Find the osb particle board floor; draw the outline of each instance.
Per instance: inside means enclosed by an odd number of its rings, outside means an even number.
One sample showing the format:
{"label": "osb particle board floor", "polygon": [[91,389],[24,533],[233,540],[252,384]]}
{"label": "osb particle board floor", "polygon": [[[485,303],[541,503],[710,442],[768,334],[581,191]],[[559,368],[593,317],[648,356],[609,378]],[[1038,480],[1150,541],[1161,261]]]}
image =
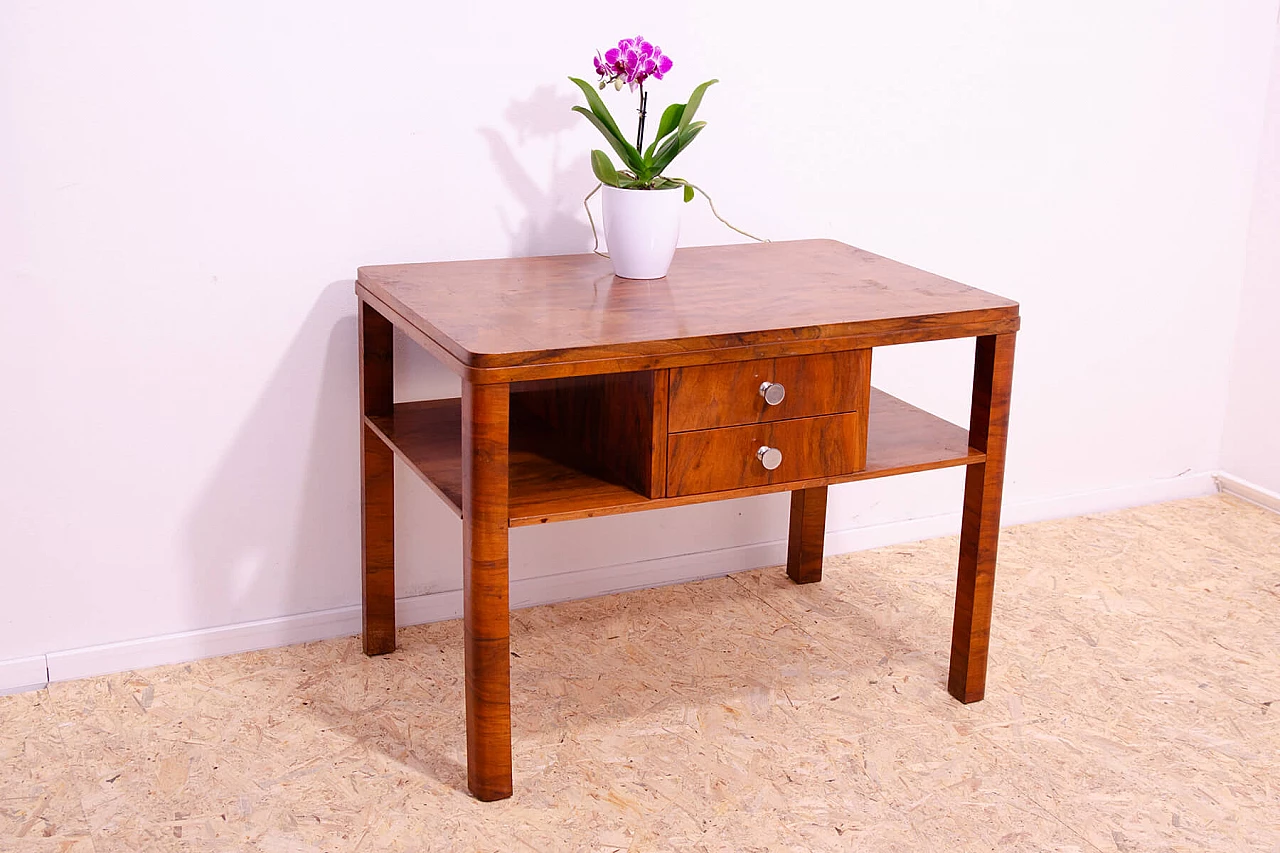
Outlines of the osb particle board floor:
{"label": "osb particle board floor", "polygon": [[944,692],[957,541],[946,539],[831,558],[821,585],[793,587],[779,569],[517,612],[513,617],[516,797],[486,805],[465,796],[460,625],[456,621],[401,630],[400,652],[369,660],[349,638],[58,685],[37,693],[0,698],[0,851],[371,851],[386,850],[597,851],[1280,850],[1280,517],[1241,501],[1219,496],[1008,529],[1003,535],[987,699],[962,707]]}

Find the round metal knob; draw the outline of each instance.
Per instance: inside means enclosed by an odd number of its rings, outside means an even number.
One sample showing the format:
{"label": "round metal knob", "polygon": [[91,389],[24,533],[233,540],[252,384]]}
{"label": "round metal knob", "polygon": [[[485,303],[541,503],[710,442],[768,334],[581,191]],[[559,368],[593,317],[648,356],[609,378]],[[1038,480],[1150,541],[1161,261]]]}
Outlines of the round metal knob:
{"label": "round metal knob", "polygon": [[756,455],[766,470],[773,470],[778,468],[782,461],[782,453],[779,449],[766,446],[761,446],[757,451]]}
{"label": "round metal knob", "polygon": [[785,389],[782,384],[765,381],[760,386],[759,393],[765,400],[768,405],[775,406],[781,403],[785,396]]}

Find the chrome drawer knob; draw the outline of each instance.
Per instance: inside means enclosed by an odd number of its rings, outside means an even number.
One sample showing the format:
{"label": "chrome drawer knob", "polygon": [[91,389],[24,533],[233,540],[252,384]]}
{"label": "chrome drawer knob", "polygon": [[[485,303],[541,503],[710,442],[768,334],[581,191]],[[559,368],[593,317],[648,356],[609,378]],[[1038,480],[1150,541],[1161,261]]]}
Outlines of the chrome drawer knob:
{"label": "chrome drawer knob", "polygon": [[778,468],[782,461],[782,453],[779,449],[766,446],[761,446],[757,451],[756,455],[766,470],[774,470]]}
{"label": "chrome drawer knob", "polygon": [[785,389],[782,384],[765,381],[760,386],[759,393],[765,400],[768,405],[775,406],[781,403],[785,396]]}

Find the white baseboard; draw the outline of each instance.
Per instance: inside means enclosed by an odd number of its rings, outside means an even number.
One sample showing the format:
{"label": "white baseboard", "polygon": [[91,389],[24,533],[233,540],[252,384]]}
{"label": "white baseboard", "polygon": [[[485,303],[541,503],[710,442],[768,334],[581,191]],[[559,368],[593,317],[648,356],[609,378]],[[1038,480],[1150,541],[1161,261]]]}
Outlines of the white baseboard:
{"label": "white baseboard", "polygon": [[779,540],[604,567],[545,577],[532,578],[512,585],[512,607],[526,607],[723,576],[737,572],[786,563],[786,541]]}
{"label": "white baseboard", "polygon": [[[957,512],[834,531],[827,531],[824,538],[824,556],[836,555],[957,534],[960,528],[961,512]],[[785,542],[782,542],[782,558],[785,562]]]}
{"label": "white baseboard", "polygon": [[[56,652],[47,655],[48,681],[62,681],[357,634],[361,629],[361,607],[348,607]],[[604,567],[513,581],[510,594],[513,609],[718,576],[785,561],[785,542],[774,542]],[[404,626],[459,618],[462,614],[462,593],[458,589],[397,600],[397,624]],[[11,678],[0,663],[0,688],[29,689],[35,680],[26,675],[27,670],[15,670]],[[44,686],[46,657],[40,657],[40,686]]]}
{"label": "white baseboard", "polygon": [[[510,583],[510,599],[512,610],[536,606],[722,576],[741,571],[784,563],[786,558],[786,542],[776,541],[675,556],[516,580]],[[455,590],[397,600],[397,625],[411,625],[440,621],[462,617],[462,591]]]}
{"label": "white baseboard", "polygon": [[47,654],[49,679],[56,682],[156,666],[337,637],[360,632],[361,610],[358,605],[301,614],[55,652]]}
{"label": "white baseboard", "polygon": [[[1006,502],[1002,508],[1001,525],[1007,526],[1072,517],[1212,494],[1217,490],[1214,475],[1205,472],[1127,486],[1032,501]],[[827,554],[847,553],[890,545],[959,534],[962,513],[958,510],[950,513],[825,533],[825,550]]]}
{"label": "white baseboard", "polygon": [[[47,680],[61,681],[356,634],[360,631],[360,607],[348,607],[50,653],[45,656],[0,662],[0,693],[43,687]],[[786,562],[786,542],[775,541],[512,581],[511,606],[520,608],[718,576]],[[1213,474],[1204,473],[1117,488],[1030,502],[1005,504],[1002,521],[1006,526],[1210,494],[1216,490]],[[826,533],[826,553],[837,554],[958,533],[961,513],[954,513]],[[462,610],[461,590],[452,590],[397,600],[397,624],[408,625],[458,618]]]}
{"label": "white baseboard", "polygon": [[1222,491],[1244,499],[1275,512],[1280,512],[1280,494],[1224,472],[1220,472],[1215,478],[1219,487]]}
{"label": "white baseboard", "polygon": [[47,686],[49,680],[45,655],[30,657],[0,661],[0,695],[5,695],[41,689]]}
{"label": "white baseboard", "polygon": [[1007,504],[1002,513],[1002,524],[1006,526],[1052,520],[1153,504],[1168,501],[1211,495],[1217,492],[1213,472],[1199,472],[1120,487],[1045,499]]}

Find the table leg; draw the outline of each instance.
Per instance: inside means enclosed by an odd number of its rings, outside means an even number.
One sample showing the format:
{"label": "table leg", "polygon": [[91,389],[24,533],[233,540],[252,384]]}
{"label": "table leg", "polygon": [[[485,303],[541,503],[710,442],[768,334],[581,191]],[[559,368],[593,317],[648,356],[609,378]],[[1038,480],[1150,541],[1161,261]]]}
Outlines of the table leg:
{"label": "table leg", "polygon": [[[394,512],[393,452],[367,425],[362,423],[361,441],[362,571],[362,638],[364,652],[369,655],[385,654],[395,650]],[[359,338],[362,413],[372,416],[391,415],[393,406],[392,379],[392,324],[367,304],[360,301]]]}
{"label": "table leg", "polygon": [[1003,482],[1015,334],[977,337],[969,445],[985,453],[985,462],[967,467],[948,689],[953,696],[964,703],[978,702],[984,696]]}
{"label": "table leg", "polygon": [[787,574],[797,584],[821,582],[827,499],[827,486],[809,488],[791,491],[790,524],[788,542]]}
{"label": "table leg", "polygon": [[464,575],[465,689],[467,723],[468,787],[477,799],[488,801],[506,798],[512,795],[509,620],[508,520],[509,385],[476,385],[464,381],[462,395]]}

